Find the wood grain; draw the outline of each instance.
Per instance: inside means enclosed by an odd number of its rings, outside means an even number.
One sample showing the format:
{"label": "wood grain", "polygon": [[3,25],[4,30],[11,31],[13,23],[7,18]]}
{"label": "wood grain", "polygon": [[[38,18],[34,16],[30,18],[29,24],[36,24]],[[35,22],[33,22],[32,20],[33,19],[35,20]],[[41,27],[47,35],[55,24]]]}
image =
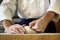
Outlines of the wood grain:
{"label": "wood grain", "polygon": [[60,40],[60,34],[49,34],[51,33],[45,34],[46,33],[42,34],[32,34],[28,35],[30,34],[23,35],[17,34],[18,35],[13,35],[13,34],[11,35],[7,34],[9,35],[5,34],[1,34],[0,36],[0,40]]}

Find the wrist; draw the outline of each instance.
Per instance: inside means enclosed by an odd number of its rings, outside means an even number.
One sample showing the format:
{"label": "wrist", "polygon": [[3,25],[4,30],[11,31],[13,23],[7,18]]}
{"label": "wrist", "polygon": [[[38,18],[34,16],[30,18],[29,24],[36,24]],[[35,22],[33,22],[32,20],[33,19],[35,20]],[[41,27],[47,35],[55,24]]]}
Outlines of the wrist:
{"label": "wrist", "polygon": [[2,23],[5,29],[7,29],[12,25],[14,24],[9,20],[3,20]]}

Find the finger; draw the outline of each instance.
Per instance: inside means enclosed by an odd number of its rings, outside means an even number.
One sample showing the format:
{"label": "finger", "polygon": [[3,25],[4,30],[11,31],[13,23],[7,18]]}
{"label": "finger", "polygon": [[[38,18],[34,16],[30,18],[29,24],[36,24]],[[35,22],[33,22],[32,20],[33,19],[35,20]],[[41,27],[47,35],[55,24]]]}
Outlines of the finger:
{"label": "finger", "polygon": [[29,24],[30,28],[32,28],[35,24],[36,23],[32,22]]}
{"label": "finger", "polygon": [[17,28],[15,28],[15,32],[19,34],[24,34],[24,33],[21,29]]}
{"label": "finger", "polygon": [[18,28],[15,28],[11,30],[14,31],[15,31],[17,35],[18,34],[22,34]]}
{"label": "finger", "polygon": [[23,24],[22,27],[25,27],[26,25],[27,24]]}
{"label": "finger", "polygon": [[25,34],[25,30],[26,31],[24,27],[20,27],[19,29],[21,29]]}
{"label": "finger", "polygon": [[37,26],[33,26],[32,28],[33,30],[37,30],[39,28]]}
{"label": "finger", "polygon": [[21,29],[24,33],[26,31],[24,27],[22,27],[26,25],[24,24],[23,26],[19,25],[19,29]]}
{"label": "finger", "polygon": [[13,31],[17,34],[22,34],[20,32],[15,29],[12,29],[12,31]]}
{"label": "finger", "polygon": [[19,30],[21,33],[24,32],[25,32],[25,30],[23,26],[25,26],[25,24],[21,25],[17,25]]}

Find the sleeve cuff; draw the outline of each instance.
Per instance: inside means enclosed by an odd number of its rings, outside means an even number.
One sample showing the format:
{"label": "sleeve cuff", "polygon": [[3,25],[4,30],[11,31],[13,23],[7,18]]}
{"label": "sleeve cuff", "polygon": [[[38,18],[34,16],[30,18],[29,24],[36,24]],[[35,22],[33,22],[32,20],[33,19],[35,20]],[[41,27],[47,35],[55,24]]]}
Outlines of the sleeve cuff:
{"label": "sleeve cuff", "polygon": [[7,8],[6,6],[0,6],[0,21],[8,19],[6,20],[8,20],[12,21],[12,17],[10,12]]}
{"label": "sleeve cuff", "polygon": [[56,13],[57,14],[55,18],[52,20],[57,21],[60,19],[60,0],[54,0],[52,1],[51,1],[50,5],[47,11],[52,11]]}
{"label": "sleeve cuff", "polygon": [[0,13],[0,21],[8,19],[7,20],[13,21],[11,20],[13,19],[9,16],[7,16],[2,13]]}
{"label": "sleeve cuff", "polygon": [[60,18],[60,10],[59,10],[55,8],[50,8],[46,11],[49,12],[47,11],[52,11],[56,13],[57,14],[55,18],[54,17],[53,21],[58,22]]}

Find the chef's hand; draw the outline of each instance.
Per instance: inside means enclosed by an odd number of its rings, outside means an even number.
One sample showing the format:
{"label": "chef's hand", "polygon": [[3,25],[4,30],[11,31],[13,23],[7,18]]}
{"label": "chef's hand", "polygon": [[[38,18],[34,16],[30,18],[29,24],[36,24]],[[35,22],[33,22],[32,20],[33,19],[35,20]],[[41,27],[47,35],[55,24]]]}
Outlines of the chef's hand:
{"label": "chef's hand", "polygon": [[44,32],[49,22],[53,20],[51,19],[53,19],[57,16],[56,15],[53,11],[50,11],[48,12],[43,16],[39,19],[30,23],[30,27],[33,29],[43,32]]}
{"label": "chef's hand", "polygon": [[13,25],[6,29],[7,33],[11,33],[20,34],[24,34],[25,32],[24,25],[20,26],[22,25],[16,24],[14,25]]}
{"label": "chef's hand", "polygon": [[43,22],[43,19],[39,19],[34,21],[33,20],[30,24],[29,22],[29,26],[34,30],[40,32],[44,32],[46,28],[44,23],[46,22]]}

